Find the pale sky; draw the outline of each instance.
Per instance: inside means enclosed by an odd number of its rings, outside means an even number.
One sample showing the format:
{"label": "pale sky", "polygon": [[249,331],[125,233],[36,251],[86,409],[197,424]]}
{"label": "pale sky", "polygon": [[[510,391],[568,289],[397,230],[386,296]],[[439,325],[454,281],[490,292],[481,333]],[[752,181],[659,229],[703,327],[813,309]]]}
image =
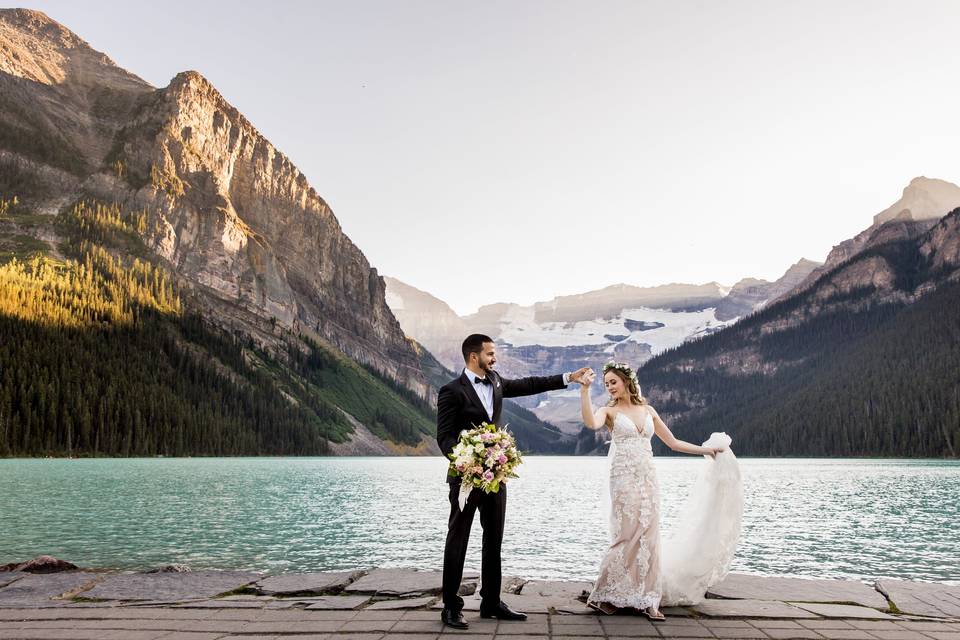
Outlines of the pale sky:
{"label": "pale sky", "polygon": [[870,225],[872,216],[893,203],[911,178],[921,174],[960,183],[960,54],[960,1],[701,2],[416,1],[268,2],[120,2],[68,0],[32,3],[128,69],[159,87],[186,68],[200,71],[303,171],[375,268],[446,300],[460,314],[497,301],[528,303],[620,283],[649,286],[674,282],[731,284],[744,277],[776,278],[801,256],[822,261],[833,245]]}

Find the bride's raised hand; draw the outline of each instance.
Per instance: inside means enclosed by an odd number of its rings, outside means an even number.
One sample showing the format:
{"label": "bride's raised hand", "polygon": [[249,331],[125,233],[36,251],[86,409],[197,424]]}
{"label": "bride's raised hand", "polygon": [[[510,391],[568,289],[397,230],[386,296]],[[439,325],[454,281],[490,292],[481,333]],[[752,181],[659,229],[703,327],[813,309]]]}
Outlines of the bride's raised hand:
{"label": "bride's raised hand", "polygon": [[579,381],[582,387],[589,387],[594,381],[596,376],[595,372],[591,369],[587,369],[587,370],[580,379]]}

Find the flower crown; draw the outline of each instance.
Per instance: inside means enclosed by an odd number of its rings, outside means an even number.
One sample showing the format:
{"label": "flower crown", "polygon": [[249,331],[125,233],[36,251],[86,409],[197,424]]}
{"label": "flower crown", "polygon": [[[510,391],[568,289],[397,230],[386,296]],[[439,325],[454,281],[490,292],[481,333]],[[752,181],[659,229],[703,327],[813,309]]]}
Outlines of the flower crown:
{"label": "flower crown", "polygon": [[610,369],[615,369],[621,372],[625,375],[639,387],[639,382],[636,374],[628,364],[623,362],[618,362],[611,360],[604,364],[603,373],[606,374]]}

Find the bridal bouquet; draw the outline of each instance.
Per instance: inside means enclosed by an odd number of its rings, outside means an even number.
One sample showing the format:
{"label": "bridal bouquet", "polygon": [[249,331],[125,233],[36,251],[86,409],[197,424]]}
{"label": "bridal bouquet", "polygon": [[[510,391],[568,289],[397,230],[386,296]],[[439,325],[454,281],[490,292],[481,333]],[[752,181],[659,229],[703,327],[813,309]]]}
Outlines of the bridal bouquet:
{"label": "bridal bouquet", "polygon": [[451,460],[448,475],[461,478],[459,501],[461,512],[471,491],[475,488],[480,488],[486,493],[496,493],[506,478],[517,478],[515,471],[522,462],[522,457],[511,434],[495,425],[484,422],[479,426],[469,430],[461,431],[459,442],[448,456]]}

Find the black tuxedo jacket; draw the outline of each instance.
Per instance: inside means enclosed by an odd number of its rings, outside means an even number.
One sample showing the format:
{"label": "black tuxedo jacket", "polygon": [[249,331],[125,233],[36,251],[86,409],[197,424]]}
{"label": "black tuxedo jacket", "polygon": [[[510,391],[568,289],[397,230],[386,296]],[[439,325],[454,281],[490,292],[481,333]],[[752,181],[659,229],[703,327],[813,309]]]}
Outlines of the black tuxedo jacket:
{"label": "black tuxedo jacket", "polygon": [[[484,422],[490,422],[500,425],[503,398],[533,395],[543,392],[565,388],[562,375],[542,377],[529,377],[516,380],[503,379],[495,370],[489,374],[493,389],[493,418],[489,417],[466,372],[445,385],[439,390],[437,408],[437,440],[441,450],[445,457],[452,452],[459,439],[460,432],[465,429],[470,429]],[[449,482],[459,482],[460,478],[448,477]]]}

